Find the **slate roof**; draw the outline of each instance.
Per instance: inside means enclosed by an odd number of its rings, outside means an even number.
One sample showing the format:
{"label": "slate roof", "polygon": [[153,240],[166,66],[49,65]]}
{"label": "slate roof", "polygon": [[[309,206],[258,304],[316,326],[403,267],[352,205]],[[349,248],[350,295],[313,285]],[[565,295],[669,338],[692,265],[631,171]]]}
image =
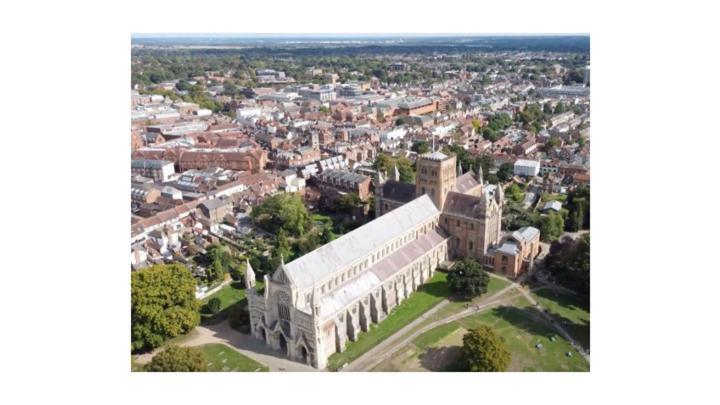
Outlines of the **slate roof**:
{"label": "slate roof", "polygon": [[443,212],[475,218],[482,218],[485,214],[485,204],[482,197],[464,194],[456,192],[449,192],[445,201]]}
{"label": "slate roof", "polygon": [[404,234],[410,229],[414,228],[419,224],[436,216],[440,213],[428,195],[424,195],[376,219],[285,265],[285,273],[300,290],[311,288],[315,282],[319,283],[336,272],[343,270],[372,252]]}
{"label": "slate roof", "polygon": [[456,188],[457,192],[461,193],[465,193],[471,189],[479,185],[475,177],[476,175],[471,171],[456,178]]}
{"label": "slate roof", "polygon": [[398,202],[405,203],[409,202],[415,199],[416,189],[415,185],[411,183],[405,183],[392,180],[388,180],[383,184],[382,193],[383,199],[386,199]]}
{"label": "slate roof", "polygon": [[377,262],[366,271],[346,283],[325,296],[321,300],[321,317],[332,315],[344,309],[359,298],[367,295],[386,280],[422,255],[441,243],[449,237],[439,229],[434,229],[402,247],[396,251]]}

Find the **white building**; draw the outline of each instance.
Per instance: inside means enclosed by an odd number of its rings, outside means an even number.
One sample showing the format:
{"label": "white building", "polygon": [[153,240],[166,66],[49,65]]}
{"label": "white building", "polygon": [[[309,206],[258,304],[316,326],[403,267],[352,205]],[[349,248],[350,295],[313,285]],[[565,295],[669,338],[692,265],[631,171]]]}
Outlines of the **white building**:
{"label": "white building", "polygon": [[514,167],[514,174],[516,175],[532,177],[537,176],[540,170],[540,162],[538,161],[520,159],[515,162]]}

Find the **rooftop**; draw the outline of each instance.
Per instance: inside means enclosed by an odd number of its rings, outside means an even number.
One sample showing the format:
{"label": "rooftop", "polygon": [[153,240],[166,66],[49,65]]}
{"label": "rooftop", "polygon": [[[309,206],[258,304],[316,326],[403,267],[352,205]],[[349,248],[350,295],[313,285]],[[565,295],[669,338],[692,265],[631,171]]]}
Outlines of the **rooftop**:
{"label": "rooftop", "polygon": [[394,239],[399,237],[420,223],[440,213],[433,202],[426,194],[408,203],[299,258],[285,265],[286,273],[299,289],[306,289],[312,287],[315,282],[320,282],[332,274],[343,270],[367,255]]}

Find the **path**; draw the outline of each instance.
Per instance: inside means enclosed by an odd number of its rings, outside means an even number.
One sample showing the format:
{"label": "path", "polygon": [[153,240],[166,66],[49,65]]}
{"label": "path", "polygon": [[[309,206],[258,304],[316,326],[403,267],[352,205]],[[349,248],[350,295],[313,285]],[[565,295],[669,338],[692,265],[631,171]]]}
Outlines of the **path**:
{"label": "path", "polygon": [[[487,309],[500,304],[506,300],[496,300],[508,291],[513,288],[513,284],[511,284],[487,298],[485,304],[476,304],[447,318],[431,322],[402,339],[409,332],[423,322],[430,316],[450,302],[446,299],[419,317],[396,332],[392,335],[345,366],[341,371],[366,371],[371,369],[392,355],[400,348],[404,346],[421,334],[435,327]],[[508,280],[492,273],[487,273],[491,276],[505,280]]]}
{"label": "path", "polygon": [[556,320],[546,313],[540,304],[532,296],[526,289],[519,285],[516,285],[516,289],[534,306],[538,309],[540,313],[550,325],[560,333],[590,364],[590,356],[583,348]]}
{"label": "path", "polygon": [[[231,328],[226,320],[215,325],[203,326],[198,326],[186,336],[177,342],[178,345],[187,347],[203,345],[213,343],[219,343],[227,345],[244,355],[266,366],[272,371],[318,371],[312,367],[284,358],[280,352],[266,347],[264,343],[254,338],[249,335],[243,334]],[[139,364],[144,364],[150,361],[153,356],[163,349],[157,349],[151,353],[139,356],[135,359]]]}
{"label": "path", "polygon": [[[433,321],[401,339],[404,333],[412,329],[408,325],[343,368],[342,371],[369,371],[384,361],[388,359],[401,348],[409,344],[420,335],[434,328],[495,307],[513,300],[519,295],[515,294],[503,297],[507,292],[513,289],[520,292],[530,303],[538,308],[547,324],[557,330],[589,363],[591,358],[583,349],[554,319],[544,312],[539,304],[521,284],[525,278],[526,274],[522,274],[517,281],[511,281],[511,284],[489,297],[485,303],[472,305],[466,309],[441,320]],[[488,273],[491,277],[508,280],[502,277],[492,273]],[[444,303],[449,302],[445,299]]]}

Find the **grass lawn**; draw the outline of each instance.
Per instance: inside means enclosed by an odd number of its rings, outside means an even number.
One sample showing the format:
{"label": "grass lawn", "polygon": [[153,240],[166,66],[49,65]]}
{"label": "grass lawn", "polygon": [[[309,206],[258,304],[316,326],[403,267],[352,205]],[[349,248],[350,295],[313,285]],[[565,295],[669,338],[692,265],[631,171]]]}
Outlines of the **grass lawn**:
{"label": "grass lawn", "polygon": [[542,288],[532,293],[533,297],[538,301],[543,308],[548,310],[549,315],[554,316],[567,332],[587,350],[590,346],[590,319],[589,306],[584,300],[572,295],[559,293],[547,288]]}
{"label": "grass lawn", "polygon": [[[201,300],[201,316],[205,319],[216,317],[234,305],[246,299],[246,291],[242,286],[242,282],[238,281],[233,281],[212,295],[205,297]],[[219,298],[221,302],[220,310],[218,314],[212,315],[206,311],[205,306],[211,298]],[[258,280],[256,283],[256,288],[260,291],[263,287],[263,282]]]}
{"label": "grass lawn", "polygon": [[447,297],[448,289],[445,273],[436,272],[436,274],[408,298],[392,310],[386,319],[378,324],[371,324],[369,331],[359,333],[357,342],[348,342],[344,352],[334,354],[328,358],[328,369],[333,371],[345,364],[355,359],[427,311]]}
{"label": "grass lawn", "polygon": [[[437,327],[419,336],[409,345],[399,350],[394,357],[380,364],[372,371],[446,371],[451,370],[459,357],[462,344],[462,337],[468,329],[484,324],[490,326],[493,330],[504,338],[512,354],[512,360],[508,371],[589,371],[589,365],[572,347],[567,341],[539,321],[539,315],[524,297],[518,297],[511,305],[494,308],[466,318]],[[534,346],[540,342],[543,346],[540,350]],[[572,352],[572,357],[567,357],[566,352]]]}
{"label": "grass lawn", "polygon": [[267,367],[223,344],[218,343],[202,345],[197,347],[205,354],[208,364],[208,371],[216,372],[231,371],[251,372],[256,371],[270,371]]}
{"label": "grass lawn", "polygon": [[447,305],[430,316],[428,318],[423,324],[430,323],[437,320],[447,318],[447,317],[465,309],[467,304],[476,304],[480,303],[509,285],[510,285],[510,281],[506,279],[502,279],[490,276],[487,292],[481,296],[476,298],[471,301],[452,301]]}

